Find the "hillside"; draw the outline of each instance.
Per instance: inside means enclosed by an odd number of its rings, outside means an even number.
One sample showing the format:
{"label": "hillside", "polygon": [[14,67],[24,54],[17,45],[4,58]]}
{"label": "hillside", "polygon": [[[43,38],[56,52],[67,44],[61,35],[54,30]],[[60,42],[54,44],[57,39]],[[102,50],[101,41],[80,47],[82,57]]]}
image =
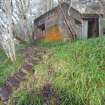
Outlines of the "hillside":
{"label": "hillside", "polygon": [[[15,105],[30,105],[28,104],[35,105],[41,105],[47,102],[51,105],[103,105],[105,104],[104,100],[105,96],[105,39],[103,36],[102,38],[92,39],[83,41],[79,41],[71,43],[69,42],[58,42],[54,43],[42,42],[35,42],[40,46],[45,47],[50,49],[50,54],[48,54],[44,56],[44,60],[38,65],[36,65],[33,67],[35,71],[34,75],[27,83],[27,90],[26,88],[21,90],[20,91],[19,93],[15,93],[15,96],[18,96],[18,103]],[[34,82],[32,82],[32,78],[36,78]],[[46,97],[46,93],[42,93],[47,91],[48,92]],[[11,99],[15,100],[15,97]]]}

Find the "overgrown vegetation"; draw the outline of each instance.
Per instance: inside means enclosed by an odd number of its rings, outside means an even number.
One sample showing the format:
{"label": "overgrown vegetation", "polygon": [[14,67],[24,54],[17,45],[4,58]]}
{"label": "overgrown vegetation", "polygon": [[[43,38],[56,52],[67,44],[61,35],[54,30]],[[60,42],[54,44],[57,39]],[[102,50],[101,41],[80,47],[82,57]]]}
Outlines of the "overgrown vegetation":
{"label": "overgrown vegetation", "polygon": [[[62,43],[57,44],[56,45],[50,44],[55,48],[55,52],[54,56],[55,58],[65,62],[66,64],[63,65],[63,67],[58,66],[57,69],[58,70],[60,71],[56,77],[54,79],[54,85],[55,83],[57,88],[58,86],[60,90],[61,87],[61,90],[64,89],[67,91],[66,93],[70,94],[71,92],[76,95],[80,97],[86,105],[105,105],[102,102],[104,96],[105,90],[104,88],[105,84],[105,67],[104,69],[105,63],[105,46],[105,38],[99,38],[97,39],[93,39],[86,41],[78,41],[72,44],[70,43],[66,43],[68,44],[63,43],[64,44],[62,47]],[[71,103],[67,104],[69,105]],[[60,44],[61,46],[58,45]],[[65,103],[64,105],[66,105]]]}
{"label": "overgrown vegetation", "polygon": [[24,55],[22,53],[24,49],[28,46],[28,44],[24,45],[26,44],[21,44],[16,47],[17,59],[15,63],[11,62],[10,58],[9,60],[2,49],[1,51],[0,49],[0,87],[3,83],[4,85],[4,82],[9,78],[7,77],[11,77],[9,76],[15,73],[13,72],[17,72],[16,71],[21,65],[24,61],[23,57],[24,59]]}
{"label": "overgrown vegetation", "polygon": [[[42,87],[49,83],[50,83],[54,89],[60,100],[58,105],[104,105],[105,103],[104,99],[105,97],[105,38],[103,37],[104,38],[91,39],[87,41],[78,41],[71,44],[70,42],[63,42],[51,43],[45,42],[37,43],[37,45],[53,49],[53,55],[47,58],[40,64],[34,67],[35,71],[35,72],[34,76],[36,81],[33,84],[31,80],[30,82],[29,88],[31,85],[31,91],[37,91],[38,88],[39,90],[44,88]],[[44,104],[44,98],[41,94],[37,95],[34,94],[30,96],[30,92],[28,90],[30,89],[27,89],[27,94],[19,96],[18,98],[18,102],[20,102],[16,105],[30,105],[28,104],[35,105],[40,105]],[[57,105],[55,104],[50,104],[53,105]]]}

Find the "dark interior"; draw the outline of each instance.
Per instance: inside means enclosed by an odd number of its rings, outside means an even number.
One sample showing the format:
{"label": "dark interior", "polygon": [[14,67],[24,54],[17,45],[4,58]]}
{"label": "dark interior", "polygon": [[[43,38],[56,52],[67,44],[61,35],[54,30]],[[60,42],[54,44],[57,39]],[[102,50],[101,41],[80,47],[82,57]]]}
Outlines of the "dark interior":
{"label": "dark interior", "polygon": [[43,31],[45,30],[45,24],[42,24],[38,26],[39,29]]}
{"label": "dark interior", "polygon": [[97,37],[99,36],[99,25],[98,18],[91,18],[87,19],[88,21],[88,38]]}

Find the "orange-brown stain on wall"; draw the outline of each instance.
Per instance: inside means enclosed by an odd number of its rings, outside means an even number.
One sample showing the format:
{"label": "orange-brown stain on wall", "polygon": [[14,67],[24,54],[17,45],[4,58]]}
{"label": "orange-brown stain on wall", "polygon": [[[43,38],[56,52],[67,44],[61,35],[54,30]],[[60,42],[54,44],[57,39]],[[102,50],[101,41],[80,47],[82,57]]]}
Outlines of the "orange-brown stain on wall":
{"label": "orange-brown stain on wall", "polygon": [[61,35],[59,28],[56,24],[55,26],[53,26],[47,29],[47,31],[44,39],[46,40],[44,41],[60,41],[64,39],[63,35]]}

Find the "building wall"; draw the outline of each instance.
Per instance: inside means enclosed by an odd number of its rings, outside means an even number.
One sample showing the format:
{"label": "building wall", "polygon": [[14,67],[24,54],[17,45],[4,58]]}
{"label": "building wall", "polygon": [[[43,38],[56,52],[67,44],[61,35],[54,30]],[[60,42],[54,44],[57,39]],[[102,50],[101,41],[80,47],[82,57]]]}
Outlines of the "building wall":
{"label": "building wall", "polygon": [[[68,7],[70,6],[66,5],[63,5],[62,7],[64,11],[64,15],[65,15],[68,22],[71,30],[72,32],[72,33],[76,34],[77,38],[80,37],[81,33],[82,23],[81,24],[82,21],[81,14],[76,10],[72,8],[70,10],[70,17],[68,14]],[[62,14],[61,10],[59,10],[59,14],[61,15],[59,18],[61,17],[61,19],[64,24],[65,25],[62,25],[66,27],[61,28],[65,30],[63,34],[66,38],[70,38],[71,34],[68,30],[68,29],[64,21],[64,16],[62,16]]]}
{"label": "building wall", "polygon": [[[67,25],[65,24],[65,20],[61,10],[60,11],[59,7],[58,7],[53,10],[47,13],[38,19],[37,23],[35,23],[35,24],[39,25],[44,23],[45,25],[45,31],[47,31],[43,33],[38,29],[37,29],[38,31],[36,33],[36,40],[37,38],[37,37],[42,38],[46,40],[51,40],[51,42],[53,38],[53,40],[63,40],[65,38],[70,38],[70,37]],[[71,12],[71,17],[68,16],[68,7],[67,5],[63,5],[62,8],[64,10],[64,14],[66,17],[69,24],[70,24],[77,35],[78,38],[81,34],[81,16],[79,12],[73,9],[71,9],[70,14]],[[76,24],[76,21],[80,22]],[[40,36],[42,37],[39,37]],[[54,38],[55,36],[55,39]]]}
{"label": "building wall", "polygon": [[103,18],[104,17],[100,16],[99,21],[99,36],[103,36]]}
{"label": "building wall", "polygon": [[59,22],[62,22],[61,19],[60,19],[58,14],[56,10],[52,11],[46,18],[45,24],[46,26],[46,35],[45,40],[50,41],[54,41],[63,40],[64,38],[64,36],[61,32]]}
{"label": "building wall", "polygon": [[40,30],[38,31],[37,31],[35,36],[37,37],[34,39],[42,39],[43,38],[45,40],[50,41],[48,40],[52,41],[63,40],[64,36],[62,35],[60,31],[59,22],[60,20],[56,10],[55,10],[53,11],[52,11],[47,14],[40,19],[37,23],[37,25],[45,24],[45,32],[40,32],[42,31],[37,28],[36,30]]}
{"label": "building wall", "polygon": [[80,38],[83,39],[87,39],[88,37],[88,21],[87,20],[83,20],[82,23],[82,33]]}
{"label": "building wall", "polygon": [[53,25],[55,26],[52,26],[47,30],[45,40],[48,41],[56,41],[63,40],[64,36],[62,35],[61,35],[58,25]]}

